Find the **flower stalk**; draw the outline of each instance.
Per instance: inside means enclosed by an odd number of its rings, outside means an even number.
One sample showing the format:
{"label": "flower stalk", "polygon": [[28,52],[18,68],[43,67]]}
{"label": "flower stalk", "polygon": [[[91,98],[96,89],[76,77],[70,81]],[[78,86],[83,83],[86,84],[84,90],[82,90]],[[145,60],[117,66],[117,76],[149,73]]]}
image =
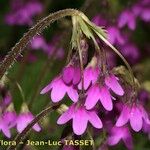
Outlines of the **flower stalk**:
{"label": "flower stalk", "polygon": [[21,55],[21,54],[23,50],[27,45],[33,37],[39,34],[46,28],[51,24],[56,21],[64,17],[69,16],[73,16],[77,15],[81,16],[82,12],[79,11],[74,9],[64,9],[66,10],[61,10],[51,14],[43,19],[40,20],[36,25],[29,29],[29,31],[25,34],[24,35],[20,40],[12,49],[6,56],[2,62],[1,61],[0,68],[0,80],[7,71],[14,63],[19,55]]}
{"label": "flower stalk", "polygon": [[52,111],[57,109],[60,105],[61,104],[56,103],[58,104],[53,104],[49,106],[45,109],[40,112],[31,122],[32,123],[29,123],[27,127],[19,134],[17,135],[13,141],[16,141],[16,145],[14,146],[12,145],[7,148],[7,150],[12,150],[16,149],[19,144],[27,135],[34,125],[49,113],[52,112]]}

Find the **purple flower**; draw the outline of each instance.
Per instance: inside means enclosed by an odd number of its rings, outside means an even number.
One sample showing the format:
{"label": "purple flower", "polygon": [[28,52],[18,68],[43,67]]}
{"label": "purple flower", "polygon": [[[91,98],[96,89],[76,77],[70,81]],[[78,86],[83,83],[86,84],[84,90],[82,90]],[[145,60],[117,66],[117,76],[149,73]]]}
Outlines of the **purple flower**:
{"label": "purple flower", "polygon": [[119,80],[112,74],[105,77],[105,84],[103,86],[98,83],[95,84],[88,90],[87,95],[86,101],[85,103],[86,109],[91,109],[95,106],[99,99],[105,109],[109,111],[111,111],[113,107],[111,95],[109,91],[110,88],[115,94],[122,96],[124,93],[124,92],[121,86],[118,82],[117,80]]}
{"label": "purple flower", "polygon": [[[99,71],[98,67],[87,66],[89,67],[85,68],[84,73],[84,88],[86,91],[92,82],[92,84],[95,83],[97,80],[99,75]],[[82,89],[82,83],[81,80],[78,86],[79,89]]]}
{"label": "purple flower", "polygon": [[111,130],[107,140],[108,144],[108,145],[112,146],[118,144],[120,140],[124,140],[123,141],[128,149],[129,150],[133,150],[133,146],[132,137],[130,132],[128,128],[124,126],[120,127],[116,127],[114,126]]}
{"label": "purple flower", "polygon": [[36,38],[35,36],[31,43],[31,48],[35,50],[40,49],[46,49],[47,47],[47,45],[45,41],[44,37],[40,36],[36,36]]}
{"label": "purple flower", "polygon": [[145,122],[143,122],[143,131],[146,133],[150,134],[150,124],[148,124]]}
{"label": "purple flower", "polygon": [[33,17],[38,14],[42,12],[43,8],[42,4],[38,1],[33,1],[35,0],[24,2],[20,0],[19,1],[17,0],[13,0],[12,3],[11,7],[12,10],[7,14],[5,18],[5,22],[10,25],[31,25],[33,21],[32,20]]}
{"label": "purple flower", "polygon": [[93,125],[91,126],[93,126],[98,129],[102,128],[102,123],[100,119],[96,113],[95,111],[90,111],[86,110],[84,106],[79,106],[75,104],[73,104],[73,105],[69,107],[69,108],[66,112],[61,115],[57,121],[58,124],[64,124],[68,122],[68,121],[72,119],[73,121],[73,130],[76,135],[82,135],[85,131],[87,127],[88,121]]}
{"label": "purple flower", "polygon": [[129,10],[126,10],[122,12],[118,19],[118,26],[121,28],[127,25],[129,29],[134,30],[135,30],[136,26],[136,17],[133,13],[133,12]]}
{"label": "purple flower", "polygon": [[116,94],[120,96],[124,95],[124,91],[118,81],[119,80],[115,75],[111,74],[105,77],[105,84]]}
{"label": "purple flower", "polygon": [[144,20],[146,22],[150,22],[150,7],[148,8],[144,8],[140,15],[142,20]]}
{"label": "purple flower", "polygon": [[135,16],[139,16],[142,11],[142,8],[140,4],[139,3],[135,4],[132,8],[132,11]]}
{"label": "purple flower", "polygon": [[9,138],[11,137],[10,129],[16,125],[16,113],[14,112],[10,112],[6,111],[8,112],[3,112],[5,113],[1,115],[0,120],[0,131],[2,131],[5,136]]}
{"label": "purple flower", "polygon": [[11,94],[9,92],[5,92],[7,93],[4,93],[4,96],[0,103],[0,105],[1,109],[5,109],[11,102],[12,101]]}
{"label": "purple flower", "polygon": [[[34,118],[34,116],[30,113],[32,112],[27,112],[23,113],[20,113],[18,117],[17,118],[17,130],[20,134],[27,126]],[[33,127],[34,130],[38,132],[41,130],[41,127],[36,123]]]}
{"label": "purple flower", "polygon": [[108,34],[108,40],[109,40],[111,44],[121,44],[121,45],[125,43],[125,39],[124,38],[121,34],[119,29],[116,27],[115,27],[111,26],[113,27],[109,27],[107,28]]}
{"label": "purple flower", "polygon": [[101,17],[103,16],[97,15],[92,19],[92,23],[93,22],[98,26],[106,26],[107,22],[104,18]]}
{"label": "purple flower", "polygon": [[70,98],[73,102],[77,102],[78,98],[78,93],[76,89],[71,85],[72,86],[67,86],[62,79],[62,77],[60,76],[58,77],[57,77],[49,84],[41,91],[41,94],[44,94],[50,91],[51,89],[51,98],[53,102],[60,102],[58,101],[62,100],[66,93],[67,93]]}
{"label": "purple flower", "polygon": [[67,84],[73,83],[71,84],[75,85],[78,84],[80,81],[81,76],[81,72],[79,67],[76,67],[72,65],[69,65],[63,69],[62,75],[63,81]]}
{"label": "purple flower", "polygon": [[64,147],[63,145],[63,150],[79,150],[79,148],[74,147],[76,146],[69,145],[65,145]]}
{"label": "purple flower", "polygon": [[54,38],[50,43],[47,43],[43,36],[38,36],[34,37],[34,38],[31,43],[30,46],[33,50],[37,50],[40,49],[46,54],[49,56],[53,56],[59,59],[62,59],[64,56],[64,49],[60,47],[58,48],[57,49],[56,42],[56,41],[60,40],[59,39],[55,37]]}
{"label": "purple flower", "polygon": [[87,95],[86,101],[85,103],[86,109],[92,109],[96,104],[99,101],[99,99],[105,109],[109,111],[112,110],[113,106],[112,102],[111,95],[107,87],[105,86],[101,87],[97,84],[94,85],[88,90]]}
{"label": "purple flower", "polygon": [[140,56],[140,54],[139,50],[136,46],[136,45],[129,43],[127,44],[122,46],[121,51],[124,56],[128,58],[129,62],[133,64],[137,62]]}
{"label": "purple flower", "polygon": [[150,124],[150,121],[147,113],[143,107],[142,105],[138,104],[132,104],[132,106],[128,105],[124,105],[123,109],[116,123],[116,126],[119,127],[123,126],[124,125],[129,121],[131,126],[133,130],[137,132],[141,130],[143,125],[143,121],[144,121],[148,124]]}

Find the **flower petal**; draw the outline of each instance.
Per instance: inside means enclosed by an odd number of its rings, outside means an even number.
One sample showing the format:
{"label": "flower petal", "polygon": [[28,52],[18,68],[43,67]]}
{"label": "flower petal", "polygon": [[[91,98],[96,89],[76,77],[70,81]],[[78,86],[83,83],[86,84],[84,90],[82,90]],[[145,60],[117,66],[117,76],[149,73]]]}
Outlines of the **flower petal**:
{"label": "flower petal", "polygon": [[91,109],[95,106],[98,101],[99,97],[99,89],[98,85],[96,85],[92,86],[89,90],[88,89],[87,96],[85,104],[86,109]]}
{"label": "flower petal", "polygon": [[51,87],[51,83],[49,84],[41,90],[40,94],[44,94],[51,90],[52,86]]}
{"label": "flower petal", "polygon": [[96,113],[97,112],[91,111],[93,112],[88,112],[89,117],[89,121],[94,127],[99,129],[102,128],[103,124],[102,126],[102,121],[101,120]]}
{"label": "flower petal", "polygon": [[135,107],[132,107],[132,109],[130,115],[130,123],[133,130],[137,132],[141,130],[142,128],[143,123],[142,116],[142,115],[139,109]]}
{"label": "flower petal", "polygon": [[73,83],[75,85],[79,83],[80,81],[81,76],[81,72],[79,67],[75,67],[77,68],[74,68],[74,72]]}
{"label": "flower petal", "polygon": [[71,107],[59,117],[57,121],[57,124],[64,124],[68,122],[72,117],[72,116],[74,113],[74,108],[75,110],[74,105],[71,105],[73,106],[69,106]]}
{"label": "flower petal", "polygon": [[108,136],[107,143],[108,141],[108,145],[114,145],[119,144],[117,143],[121,140],[121,136],[117,136],[113,135],[109,137]]}
{"label": "flower petal", "polygon": [[9,138],[11,137],[11,134],[9,128],[6,126],[1,129],[5,136]]}
{"label": "flower petal", "polygon": [[63,81],[67,84],[71,83],[72,80],[74,76],[74,67],[70,65],[70,66],[64,68],[63,71],[62,75]]}
{"label": "flower petal", "polygon": [[116,123],[116,126],[119,127],[123,126],[124,125],[128,122],[130,114],[130,108],[129,110],[128,106],[124,106],[120,116],[119,117]]}
{"label": "flower petal", "polygon": [[113,107],[111,96],[109,91],[106,87],[102,87],[100,90],[100,100],[103,106],[106,110],[110,111],[114,108]]}
{"label": "flower petal", "polygon": [[58,102],[63,99],[63,98],[65,95],[68,88],[63,82],[62,79],[57,80],[54,84],[53,82],[53,85],[51,93],[51,98],[53,102]]}
{"label": "flower petal", "polygon": [[85,131],[87,127],[88,120],[88,116],[85,109],[83,108],[78,108],[78,110],[76,110],[76,111],[73,118],[73,130],[76,135],[82,135]]}
{"label": "flower petal", "polygon": [[67,93],[70,98],[73,102],[77,102],[79,97],[77,90],[72,87],[74,86],[69,86],[71,87],[68,87]]}
{"label": "flower petal", "polygon": [[111,75],[105,78],[105,84],[110,88],[111,88],[112,91],[118,95],[122,96],[124,93],[124,91],[119,83],[114,75]]}
{"label": "flower petal", "polygon": [[145,122],[146,123],[150,125],[150,120],[148,115],[146,111],[142,105],[140,106],[139,107],[139,108],[142,114],[142,116]]}
{"label": "flower petal", "polygon": [[41,130],[41,126],[40,128],[39,124],[35,124],[33,127],[34,130],[38,132],[42,131]]}

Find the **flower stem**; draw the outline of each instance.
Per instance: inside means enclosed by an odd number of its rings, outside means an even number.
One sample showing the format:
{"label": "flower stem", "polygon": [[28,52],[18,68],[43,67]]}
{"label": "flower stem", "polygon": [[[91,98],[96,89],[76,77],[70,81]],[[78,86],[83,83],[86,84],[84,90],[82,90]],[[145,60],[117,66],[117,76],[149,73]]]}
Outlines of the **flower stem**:
{"label": "flower stem", "polygon": [[30,124],[28,124],[28,125],[21,133],[17,135],[13,141],[17,142],[16,143],[15,147],[14,145],[9,146],[7,149],[8,150],[12,150],[16,149],[20,142],[24,139],[35,124],[41,119],[49,113],[52,112],[52,111],[57,109],[60,105],[59,103],[55,104],[51,104],[53,105],[47,107],[47,108],[43,110],[32,120]]}
{"label": "flower stem", "polygon": [[33,37],[39,34],[52,23],[55,22],[55,21],[67,16],[72,16],[79,15],[79,16],[83,15],[83,13],[77,10],[73,9],[64,9],[66,10],[61,10],[51,14],[48,16],[40,20],[36,25],[29,29],[29,31],[25,34],[24,35],[20,40],[12,49],[4,59],[0,65],[0,80],[6,72],[13,64],[17,58]]}

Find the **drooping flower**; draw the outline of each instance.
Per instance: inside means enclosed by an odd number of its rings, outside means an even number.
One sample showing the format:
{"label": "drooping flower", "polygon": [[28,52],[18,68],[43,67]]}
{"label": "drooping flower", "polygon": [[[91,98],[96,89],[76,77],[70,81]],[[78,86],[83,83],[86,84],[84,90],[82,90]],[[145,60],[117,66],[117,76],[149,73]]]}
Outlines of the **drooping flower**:
{"label": "drooping flower", "polygon": [[[100,73],[100,72],[97,66],[97,59],[98,58],[94,57],[93,58],[89,64],[84,70],[83,76],[84,78],[84,89],[87,90],[90,85],[90,84],[94,84],[97,80]],[[78,86],[78,87],[81,91],[82,87],[82,82],[81,80]]]}
{"label": "drooping flower", "polygon": [[140,15],[141,19],[145,21],[146,22],[150,22],[150,7],[148,8],[144,8],[141,14]]}
{"label": "drooping flower", "polygon": [[148,124],[150,124],[150,121],[148,115],[146,111],[143,107],[142,105],[138,104],[134,104],[136,103],[132,104],[132,106],[128,105],[124,105],[123,109],[116,123],[116,126],[119,127],[123,126],[124,125],[128,122],[130,122],[130,124],[133,130],[137,132],[138,132],[142,129],[143,125],[143,121],[144,121]]}
{"label": "drooping flower", "polygon": [[121,47],[121,51],[123,55],[127,58],[129,62],[133,64],[137,63],[138,59],[139,61],[140,56],[140,52],[136,45],[131,43],[127,43]]}
{"label": "drooping flower", "polygon": [[10,129],[16,125],[16,117],[17,117],[15,112],[6,111],[6,113],[5,111],[2,115],[1,113],[0,122],[0,131],[2,131],[5,136],[9,138],[11,137]]}
{"label": "drooping flower", "polygon": [[114,126],[111,130],[107,140],[108,145],[112,146],[118,144],[119,142],[119,141],[123,140],[124,143],[128,149],[129,150],[133,150],[133,145],[132,138],[131,134],[129,130],[126,126],[118,127]]}
{"label": "drooping flower", "polygon": [[66,66],[63,70],[62,75],[63,81],[67,84],[73,83],[71,84],[76,85],[80,82],[81,77],[81,73],[80,68],[72,65],[70,65]]}
{"label": "drooping flower", "polygon": [[85,103],[86,109],[92,109],[96,104],[99,101],[99,99],[105,109],[109,111],[112,110],[113,106],[112,102],[111,95],[107,87],[106,86],[102,86],[100,87],[98,83],[94,85],[88,90],[87,95],[86,101]]}
{"label": "drooping flower", "polygon": [[93,22],[98,26],[106,26],[107,22],[104,18],[101,17],[103,16],[97,15],[92,19],[92,23]]}
{"label": "drooping flower", "polygon": [[133,12],[129,10],[126,10],[122,12],[118,19],[118,26],[121,28],[127,25],[129,29],[134,30],[135,30],[136,26],[136,17],[133,13]]}
{"label": "drooping flower", "polygon": [[124,93],[124,91],[118,81],[119,80],[115,75],[111,74],[105,77],[105,84],[116,94],[120,96],[122,96]]}
{"label": "drooping flower", "polygon": [[62,100],[66,93],[67,93],[70,98],[73,102],[77,102],[78,98],[78,94],[77,90],[72,86],[73,85],[67,86],[62,79],[62,76],[59,76],[57,77],[49,84],[43,89],[42,88],[41,94],[44,94],[50,91],[51,91],[51,98],[53,102],[60,102],[58,101]]}
{"label": "drooping flower", "polygon": [[93,125],[91,126],[93,126],[98,129],[102,128],[102,123],[100,119],[94,110],[92,111],[90,111],[86,110],[84,106],[78,106],[75,104],[74,104],[70,106],[68,110],[59,117],[57,121],[57,124],[64,124],[68,122],[68,121],[72,119],[73,120],[72,122],[73,130],[76,135],[82,135],[85,131],[87,127],[88,121]]}
{"label": "drooping flower", "polygon": [[87,92],[87,96],[86,100],[85,105],[87,109],[92,109],[96,104],[99,101],[99,99],[105,109],[109,111],[111,111],[113,107],[112,101],[112,97],[109,90],[110,89],[116,94],[120,96],[122,96],[124,93],[124,91],[121,86],[117,80],[117,77],[116,77],[112,74],[109,75],[105,77],[104,85],[100,85],[100,83],[97,83],[92,86]]}
{"label": "drooping flower", "polygon": [[30,48],[34,49],[32,50],[37,50],[41,49],[48,57],[52,56],[58,59],[62,59],[64,56],[64,49],[61,47],[55,46],[58,44],[56,43],[60,41],[60,38],[58,36],[54,36],[54,37],[49,43],[45,40],[43,36],[39,35],[41,36],[35,36],[33,40],[31,41]]}
{"label": "drooping flower", "polygon": [[[31,112],[23,112],[25,113],[20,113],[18,117],[17,118],[17,130],[20,134],[27,126],[34,118],[34,117]],[[41,131],[41,126],[40,128],[39,124],[36,123],[33,127],[34,130],[38,132]]]}
{"label": "drooping flower", "polygon": [[118,28],[114,26],[109,27],[107,28],[108,34],[108,39],[111,44],[121,44],[121,45],[125,43],[125,39]]}
{"label": "drooping flower", "polygon": [[47,44],[43,36],[35,36],[33,40],[32,39],[30,46],[31,44],[31,48],[35,50],[40,49],[46,49],[47,48]]}
{"label": "drooping flower", "polygon": [[[92,82],[92,84],[96,82],[98,78],[99,73],[99,69],[97,67],[95,68],[91,67],[87,67],[86,69],[85,67],[84,74],[84,89],[87,90],[87,89],[90,85]],[[78,86],[79,89],[83,88],[82,87],[82,83],[80,82]]]}
{"label": "drooping flower", "polygon": [[2,96],[2,98],[0,102],[0,107],[3,111],[7,106],[9,106],[12,100],[11,95],[9,91],[3,87],[0,87],[0,93]]}
{"label": "drooping flower", "polygon": [[[25,104],[27,103],[23,103],[22,105],[20,114],[18,116],[16,121],[17,131],[20,133],[26,128],[28,124],[32,122],[32,121],[35,117],[34,116],[29,110],[27,105]],[[41,131],[41,128],[37,122],[32,128],[36,131],[38,132]]]}

